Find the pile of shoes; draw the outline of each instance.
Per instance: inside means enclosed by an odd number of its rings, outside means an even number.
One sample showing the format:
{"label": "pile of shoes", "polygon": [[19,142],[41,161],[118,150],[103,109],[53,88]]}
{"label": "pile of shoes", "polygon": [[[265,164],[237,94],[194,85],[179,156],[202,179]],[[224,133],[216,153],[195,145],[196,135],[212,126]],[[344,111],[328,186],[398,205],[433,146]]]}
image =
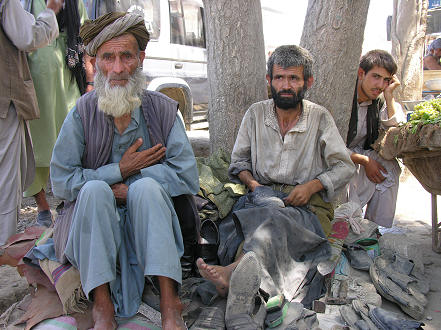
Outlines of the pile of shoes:
{"label": "pile of shoes", "polygon": [[353,300],[351,305],[345,305],[340,307],[340,312],[341,316],[345,322],[350,328],[366,330],[401,330],[422,329],[421,327],[424,323],[412,320],[405,319],[401,315],[386,310],[377,306],[366,304],[358,300]]}
{"label": "pile of shoes", "polygon": [[369,270],[371,279],[377,290],[383,297],[399,305],[402,310],[413,318],[418,320],[422,318],[424,314],[424,309],[427,304],[427,299],[425,296],[429,290],[429,286],[428,282],[420,272],[414,266],[414,262],[392,251],[385,250],[383,254],[377,257],[374,261]]}

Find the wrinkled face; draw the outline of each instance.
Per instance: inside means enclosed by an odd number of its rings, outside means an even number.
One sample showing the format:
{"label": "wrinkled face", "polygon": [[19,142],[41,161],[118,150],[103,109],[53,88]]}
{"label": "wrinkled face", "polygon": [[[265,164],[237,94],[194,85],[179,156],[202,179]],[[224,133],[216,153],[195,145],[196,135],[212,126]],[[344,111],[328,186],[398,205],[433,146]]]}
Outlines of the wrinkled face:
{"label": "wrinkled face", "polygon": [[273,76],[272,80],[267,74],[267,80],[271,87],[272,94],[276,107],[285,110],[296,108],[298,104],[302,101],[304,94],[308,87],[304,80],[303,71],[303,67],[292,67],[284,68],[274,63],[273,70]]}
{"label": "wrinkled face", "polygon": [[359,68],[358,73],[358,80],[359,78],[358,87],[358,99],[362,101],[373,100],[377,98],[391,82],[392,76],[384,67],[375,66],[366,73],[363,69]]}
{"label": "wrinkled face", "polygon": [[97,51],[96,57],[94,60],[101,71],[108,80],[111,86],[125,86],[127,83],[130,76],[133,75],[144,59],[145,55],[145,52],[139,51],[138,44],[135,37],[131,34],[125,34],[114,38],[102,44]]}
{"label": "wrinkled face", "polygon": [[96,73],[94,79],[96,93],[98,97],[98,106],[101,111],[115,118],[130,114],[135,108],[140,106],[141,102],[140,96],[145,85],[145,77],[142,71],[141,63],[144,58],[144,52],[139,51],[137,42],[134,36],[130,34],[126,34],[109,40],[99,47],[96,57],[93,59],[92,64],[95,64]]}

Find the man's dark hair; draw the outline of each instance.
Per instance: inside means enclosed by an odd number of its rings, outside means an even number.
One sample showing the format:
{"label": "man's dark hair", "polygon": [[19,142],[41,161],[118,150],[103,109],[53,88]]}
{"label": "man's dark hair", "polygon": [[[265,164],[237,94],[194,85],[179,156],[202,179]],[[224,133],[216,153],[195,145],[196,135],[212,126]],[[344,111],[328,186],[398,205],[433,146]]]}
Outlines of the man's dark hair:
{"label": "man's dark hair", "polygon": [[296,45],[284,45],[275,49],[269,58],[267,64],[267,73],[272,81],[273,77],[273,68],[274,64],[278,65],[285,69],[289,67],[298,67],[303,66],[303,72],[304,80],[307,81],[312,75],[312,68],[314,60],[311,54],[306,49]]}
{"label": "man's dark hair", "polygon": [[386,51],[376,49],[378,50],[372,50],[362,56],[359,66],[361,68],[367,73],[369,71],[375,66],[381,67],[385,69],[392,75],[396,74],[397,69],[397,65],[394,60],[392,56]]}

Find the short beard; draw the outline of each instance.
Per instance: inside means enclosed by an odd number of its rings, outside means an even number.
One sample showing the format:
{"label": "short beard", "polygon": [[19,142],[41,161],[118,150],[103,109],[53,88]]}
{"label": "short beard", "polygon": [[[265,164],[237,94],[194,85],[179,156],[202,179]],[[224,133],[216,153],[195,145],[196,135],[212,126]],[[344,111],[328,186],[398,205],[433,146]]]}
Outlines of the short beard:
{"label": "short beard", "polygon": [[[300,102],[304,99],[305,91],[306,93],[307,88],[306,84],[295,92],[291,90],[281,90],[277,93],[271,82],[271,89],[272,97],[277,108],[279,108],[283,110],[287,110],[296,108]],[[283,97],[279,94],[283,94],[282,93],[286,94],[287,93],[291,94],[293,96],[289,97]]]}
{"label": "short beard", "polygon": [[96,69],[96,74],[94,80],[94,85],[98,99],[98,109],[103,112],[115,118],[121,117],[126,114],[130,114],[133,110],[141,105],[141,100],[140,96],[146,83],[145,77],[140,66],[131,76],[128,77],[128,83],[124,86],[114,86],[110,85],[109,80],[102,72],[97,64]]}

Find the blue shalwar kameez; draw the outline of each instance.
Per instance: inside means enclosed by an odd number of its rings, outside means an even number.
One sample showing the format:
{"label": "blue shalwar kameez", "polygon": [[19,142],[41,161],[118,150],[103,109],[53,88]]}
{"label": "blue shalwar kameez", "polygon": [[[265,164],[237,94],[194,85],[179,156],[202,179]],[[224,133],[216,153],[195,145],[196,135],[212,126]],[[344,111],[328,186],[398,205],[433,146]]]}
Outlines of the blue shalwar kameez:
{"label": "blue shalwar kameez", "polygon": [[[127,148],[139,138],[143,138],[143,144],[138,151],[152,147],[144,118],[139,108],[133,111],[130,124],[121,136],[115,126],[110,163],[94,170],[82,168],[81,159],[85,148],[84,133],[80,117],[75,107],[67,116],[54,149],[51,164],[51,176],[53,192],[57,196],[70,201],[76,200],[70,232],[65,252],[68,259],[80,272],[83,290],[88,298],[91,291],[99,285],[109,283],[116,316],[127,317],[135,314],[140,304],[144,283],[144,276],[164,276],[181,283],[182,279],[180,261],[183,251],[183,241],[178,219],[174,210],[171,197],[186,194],[196,194],[199,188],[198,175],[194,155],[181,120],[177,116],[167,139],[165,158],[163,162],[143,169],[139,173],[123,181],[119,167],[119,162]],[[117,206],[110,184],[123,182],[129,186],[126,205]],[[69,145],[62,144],[61,141],[69,141]]]}

